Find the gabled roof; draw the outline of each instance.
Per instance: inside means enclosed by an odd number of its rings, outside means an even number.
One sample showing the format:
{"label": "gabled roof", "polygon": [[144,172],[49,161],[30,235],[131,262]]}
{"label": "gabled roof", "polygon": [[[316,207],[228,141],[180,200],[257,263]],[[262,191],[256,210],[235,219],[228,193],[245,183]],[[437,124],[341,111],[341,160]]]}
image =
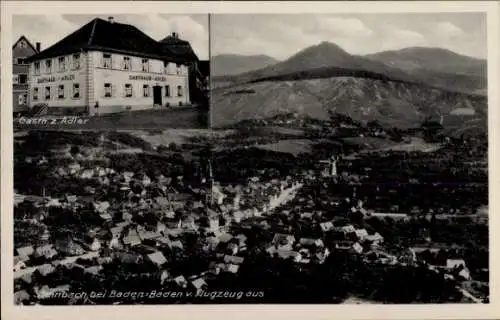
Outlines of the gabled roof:
{"label": "gabled roof", "polygon": [[162,46],[164,54],[173,55],[179,57],[184,57],[191,60],[198,61],[198,57],[193,50],[189,42],[181,39],[179,39],[177,35],[170,35],[159,41]]}
{"label": "gabled roof", "polygon": [[39,53],[31,57],[30,60],[36,60],[64,55],[82,51],[95,50],[117,53],[129,54],[139,56],[162,59],[167,57],[173,60],[180,60],[179,58],[169,55],[166,56],[159,43],[144,33],[134,26],[116,22],[107,21],[99,18],[96,18],[91,21],[53,45]]}
{"label": "gabled roof", "polygon": [[23,35],[21,35],[19,39],[15,42],[12,48],[14,49],[20,41],[24,40],[31,48],[36,54],[37,52],[36,47],[32,45],[32,43]]}

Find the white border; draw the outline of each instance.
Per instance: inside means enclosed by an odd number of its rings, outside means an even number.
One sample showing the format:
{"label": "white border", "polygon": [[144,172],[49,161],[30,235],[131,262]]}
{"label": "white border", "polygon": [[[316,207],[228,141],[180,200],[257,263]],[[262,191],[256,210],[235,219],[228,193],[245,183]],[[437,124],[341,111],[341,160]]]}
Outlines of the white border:
{"label": "white border", "polygon": [[[494,195],[499,183],[499,170],[495,165],[499,150],[493,142],[498,141],[499,99],[499,23],[500,5],[494,1],[454,2],[359,2],[192,2],[142,2],[97,1],[85,2],[60,1],[54,2],[32,1],[1,1],[1,59],[2,63],[1,104],[1,189],[2,283],[2,318],[6,320],[39,319],[99,319],[118,318],[122,320],[144,318],[195,319],[199,318],[220,319],[254,319],[258,317],[296,319],[327,319],[334,318],[369,319],[500,319],[498,283],[499,262],[497,258],[499,232],[493,228],[500,225],[500,216],[493,213],[499,206],[499,197]],[[331,305],[207,305],[188,306],[182,305],[158,306],[121,306],[117,307],[101,306],[69,307],[22,307],[13,305],[13,279],[11,266],[13,261],[12,225],[13,195],[12,97],[11,90],[12,59],[11,50],[12,43],[11,24],[13,14],[70,14],[100,14],[104,12],[111,14],[130,13],[140,14],[164,12],[170,13],[339,13],[466,12],[487,12],[488,26],[489,143],[490,201],[490,249],[491,303],[483,305]]]}

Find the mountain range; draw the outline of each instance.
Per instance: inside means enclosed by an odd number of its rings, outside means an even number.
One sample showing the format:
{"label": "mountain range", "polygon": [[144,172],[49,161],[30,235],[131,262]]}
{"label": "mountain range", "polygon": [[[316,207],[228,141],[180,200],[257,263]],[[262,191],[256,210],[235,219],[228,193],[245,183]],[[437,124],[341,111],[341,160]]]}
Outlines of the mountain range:
{"label": "mountain range", "polygon": [[309,47],[282,61],[266,66],[262,62],[259,69],[253,68],[259,65],[253,55],[249,59],[248,65],[244,56],[237,56],[239,66],[247,65],[247,68],[239,67],[239,70],[250,69],[245,72],[231,73],[218,68],[224,65],[230,66],[229,62],[233,60],[219,56],[212,69],[212,75],[215,82],[222,81],[235,84],[263,80],[273,77],[291,75],[298,72],[303,72],[314,69],[325,68],[324,77],[336,76],[335,72],[328,72],[327,68],[338,68],[350,70],[359,70],[381,74],[395,80],[420,83],[457,92],[474,93],[483,93],[486,87],[487,64],[485,60],[464,56],[445,49],[435,48],[413,47],[395,51],[387,51],[363,56],[350,54],[334,43],[328,42],[322,42],[317,45]]}
{"label": "mountain range", "polygon": [[[217,64],[211,71],[216,73],[212,80],[212,120],[215,127],[252,118],[261,118],[282,113],[299,113],[318,118],[326,118],[332,112],[342,113],[361,121],[377,120],[388,125],[408,127],[416,124],[424,118],[450,114],[467,118],[463,123],[468,123],[469,118],[485,120],[487,114],[486,83],[486,61],[461,55],[445,49],[416,47],[393,51],[387,51],[363,56],[350,54],[334,43],[323,42],[305,49],[285,60],[253,70],[234,75],[217,71]],[[244,57],[239,57],[240,64],[244,64]]]}

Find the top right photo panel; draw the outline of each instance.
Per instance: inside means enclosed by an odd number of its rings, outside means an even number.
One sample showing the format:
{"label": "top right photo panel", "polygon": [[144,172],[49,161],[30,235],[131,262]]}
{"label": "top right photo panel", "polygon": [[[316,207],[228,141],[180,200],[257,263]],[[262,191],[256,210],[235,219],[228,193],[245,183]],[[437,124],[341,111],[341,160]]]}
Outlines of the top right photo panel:
{"label": "top right photo panel", "polygon": [[241,279],[258,288],[270,288],[274,295],[266,295],[266,302],[319,303],[489,303],[488,156],[487,30],[485,13],[449,13],[292,14],[211,14],[211,125],[218,133],[211,159],[214,185],[225,197],[221,204],[237,203],[240,211],[249,212],[240,224],[251,230],[252,246],[247,252],[256,263]]}
{"label": "top right photo panel", "polygon": [[212,115],[213,127],[233,126],[245,120],[265,122],[310,118],[320,121],[331,121],[333,115],[342,115],[360,123],[377,123],[390,128],[406,129],[420,127],[424,121],[431,120],[440,123],[448,134],[459,134],[486,130],[487,64],[486,13],[419,13],[392,14],[353,14],[331,15],[297,14],[216,14],[211,17],[212,103],[214,109]]}

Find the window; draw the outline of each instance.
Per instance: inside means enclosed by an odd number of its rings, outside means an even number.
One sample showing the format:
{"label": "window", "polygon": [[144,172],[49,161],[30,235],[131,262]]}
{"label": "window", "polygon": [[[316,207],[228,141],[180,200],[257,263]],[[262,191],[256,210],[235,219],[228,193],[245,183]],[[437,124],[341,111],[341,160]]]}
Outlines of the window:
{"label": "window", "polygon": [[73,98],[75,99],[79,99],[80,97],[80,90],[79,85],[80,84],[76,83],[74,84],[73,85]]}
{"label": "window", "polygon": [[33,87],[33,99],[34,101],[38,101],[39,90],[36,86],[34,89]]}
{"label": "window", "polygon": [[20,74],[19,77],[19,83],[22,84],[26,84],[27,82],[27,74]]}
{"label": "window", "polygon": [[171,95],[170,91],[170,87],[171,86],[167,85],[165,87],[165,97],[170,97]]}
{"label": "window", "polygon": [[13,75],[13,84],[19,84],[19,76],[17,75]]}
{"label": "window", "polygon": [[105,83],[104,86],[104,97],[112,97],[112,87],[111,83]]}
{"label": "window", "polygon": [[26,105],[27,101],[27,97],[26,94],[20,94],[18,97],[18,105]]}
{"label": "window", "polygon": [[176,64],[177,75],[180,75],[182,71],[181,67],[183,66],[179,64]]}
{"label": "window", "polygon": [[178,97],[182,97],[183,95],[183,90],[182,86],[178,85],[180,86],[177,86],[177,95]]}
{"label": "window", "polygon": [[58,88],[58,99],[64,99],[64,85],[59,85]]}
{"label": "window", "polygon": [[130,57],[123,57],[123,69],[126,70],[131,70],[131,62]]}
{"label": "window", "polygon": [[51,87],[45,87],[45,100],[50,100],[51,96]]}
{"label": "window", "polygon": [[132,85],[130,84],[125,84],[125,88],[124,93],[125,91],[125,97],[131,97],[133,96]]}
{"label": "window", "polygon": [[66,61],[65,57],[59,57],[58,60],[58,72],[64,72],[66,69],[66,63],[65,63]]}
{"label": "window", "polygon": [[147,59],[142,59],[142,71],[145,72],[149,72],[149,60]]}
{"label": "window", "polygon": [[47,60],[45,61],[46,73],[49,74],[52,72],[52,62],[51,60]]}
{"label": "window", "polygon": [[145,97],[149,97],[150,95],[150,90],[149,85],[143,85],[143,96]]}
{"label": "window", "polygon": [[73,54],[73,69],[77,70],[80,69],[80,54]]}
{"label": "window", "polygon": [[26,48],[27,46],[26,42],[25,41],[21,41],[20,40],[19,45],[21,48]]}
{"label": "window", "polygon": [[36,75],[40,75],[40,62],[34,62],[34,74]]}
{"label": "window", "polygon": [[17,64],[26,64],[26,59],[24,58],[17,58],[16,60]]}
{"label": "window", "polygon": [[103,54],[103,68],[106,68],[111,69],[112,67],[112,59],[111,54]]}

